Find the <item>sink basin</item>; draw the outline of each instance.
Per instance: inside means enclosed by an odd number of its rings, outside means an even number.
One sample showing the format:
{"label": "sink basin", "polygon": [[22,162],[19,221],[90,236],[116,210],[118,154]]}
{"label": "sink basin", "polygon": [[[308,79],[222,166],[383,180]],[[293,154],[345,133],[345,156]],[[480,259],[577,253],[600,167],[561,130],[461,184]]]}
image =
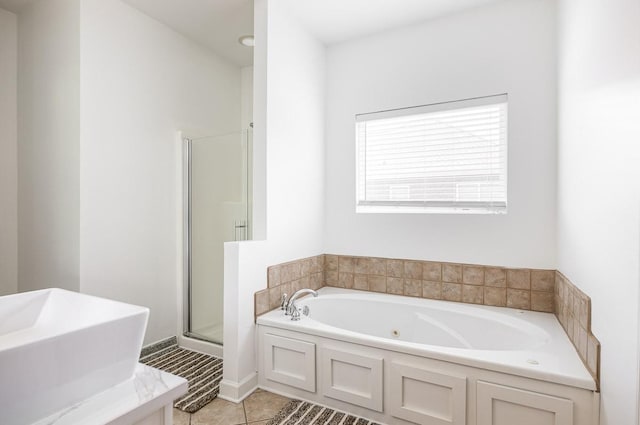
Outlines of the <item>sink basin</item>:
{"label": "sink basin", "polygon": [[29,424],[90,397],[132,377],[137,363],[146,327],[149,312],[147,308],[127,304],[60,289],[48,289],[0,297],[0,409],[3,425],[20,425]]}

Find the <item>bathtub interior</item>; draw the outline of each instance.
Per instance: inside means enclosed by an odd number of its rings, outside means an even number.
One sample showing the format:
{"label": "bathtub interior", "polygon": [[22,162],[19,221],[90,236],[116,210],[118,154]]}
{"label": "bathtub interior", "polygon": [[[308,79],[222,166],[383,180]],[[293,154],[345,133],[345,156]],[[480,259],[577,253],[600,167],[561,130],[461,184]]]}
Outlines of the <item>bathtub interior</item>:
{"label": "bathtub interior", "polygon": [[309,306],[310,315],[309,319],[330,326],[376,337],[421,344],[473,350],[514,350],[535,349],[549,342],[550,336],[545,330],[522,319],[517,316],[533,313],[513,310],[503,313],[467,306],[459,307],[452,303],[428,301],[424,299],[423,306],[405,304],[391,300],[379,301],[366,296],[353,296],[352,295],[326,295],[316,298],[305,298],[301,305]]}

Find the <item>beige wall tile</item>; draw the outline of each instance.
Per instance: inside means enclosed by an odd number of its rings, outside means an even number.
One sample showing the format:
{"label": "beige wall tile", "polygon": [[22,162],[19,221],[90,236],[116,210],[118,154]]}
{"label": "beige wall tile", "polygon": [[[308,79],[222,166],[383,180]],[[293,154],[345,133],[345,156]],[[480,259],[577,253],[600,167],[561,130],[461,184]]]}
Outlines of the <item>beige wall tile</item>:
{"label": "beige wall tile", "polygon": [[589,298],[583,298],[580,303],[579,320],[581,325],[586,329],[590,329],[590,310],[591,304]]}
{"label": "beige wall tile", "polygon": [[368,274],[369,267],[369,263],[370,261],[368,257],[356,257],[355,260],[354,272],[356,273],[365,275]]}
{"label": "beige wall tile", "polygon": [[338,265],[338,271],[341,273],[345,272],[346,273],[353,273],[355,268],[355,258],[346,256],[339,256]]}
{"label": "beige wall tile", "polygon": [[387,259],[386,264],[386,275],[389,277],[403,277],[403,261],[394,259]]}
{"label": "beige wall tile", "polygon": [[578,320],[580,316],[581,304],[581,300],[583,295],[581,292],[575,291],[574,293],[573,302],[573,306],[572,310],[574,315]]}
{"label": "beige wall tile", "polygon": [[404,277],[411,279],[417,279],[422,280],[422,264],[418,261],[404,261]]}
{"label": "beige wall tile", "polygon": [[269,292],[268,288],[263,290],[255,293],[255,315],[257,316],[265,313],[270,310],[270,301]]}
{"label": "beige wall tile", "polygon": [[320,256],[315,256],[310,258],[310,273],[322,272],[324,269],[324,255],[318,255]]}
{"label": "beige wall tile", "polygon": [[[422,280],[418,279],[404,279],[404,295],[418,297],[422,297]],[[421,267],[420,269],[420,275],[421,273]]]}
{"label": "beige wall tile", "polygon": [[548,312],[552,313],[554,310],[554,296],[553,292],[549,292],[531,291],[531,310],[536,311],[544,312]]}
{"label": "beige wall tile", "polygon": [[572,315],[568,314],[567,317],[567,324],[566,328],[567,334],[572,342],[573,342],[574,338],[574,330],[575,328],[574,323],[574,319]]}
{"label": "beige wall tile", "polygon": [[269,301],[270,309],[273,309],[279,307],[281,302],[281,286],[276,286],[278,287],[270,288],[269,291]]}
{"label": "beige wall tile", "polygon": [[578,333],[578,346],[577,344],[578,351],[582,359],[588,360],[587,359],[587,351],[588,339],[586,330],[581,326],[579,326]]}
{"label": "beige wall tile", "polygon": [[307,258],[305,259],[299,260],[300,266],[300,275],[303,276],[308,275],[310,274],[311,266],[311,258]]}
{"label": "beige wall tile", "polygon": [[293,286],[293,282],[290,282],[280,285],[281,291],[281,298],[285,293],[289,298],[293,293],[294,291],[292,290]]}
{"label": "beige wall tile", "polygon": [[352,273],[343,272],[339,272],[339,277],[338,286],[342,288],[350,289],[353,288],[354,276],[354,274]]}
{"label": "beige wall tile", "polygon": [[517,289],[525,289],[529,290],[531,288],[530,281],[530,269],[507,269],[507,287]]}
{"label": "beige wall tile", "polygon": [[491,306],[506,306],[506,288],[492,287],[484,286],[484,304]]}
{"label": "beige wall tile", "polygon": [[506,287],[506,273],[505,269],[501,268],[493,267],[485,267],[485,285],[495,287]]}
{"label": "beige wall tile", "polygon": [[444,263],[442,266],[442,278],[443,282],[458,283],[462,281],[462,267],[460,264],[456,264]]}
{"label": "beige wall tile", "polygon": [[462,301],[466,303],[483,304],[483,287],[475,285],[462,285]]}
{"label": "beige wall tile", "polygon": [[396,294],[402,295],[404,292],[404,279],[400,278],[392,277],[387,277],[386,287],[387,293]]}
{"label": "beige wall tile", "polygon": [[295,293],[295,292],[304,287],[300,279],[298,279],[291,282],[289,282],[291,290],[290,291],[291,294]]}
{"label": "beige wall tile", "polygon": [[507,306],[513,308],[523,309],[528,310],[530,309],[530,291],[526,290],[515,289],[507,288]]}
{"label": "beige wall tile", "polygon": [[325,266],[325,271],[329,270],[332,271],[338,271],[338,257],[339,256],[335,255],[326,254],[325,257],[325,263],[324,268]]}
{"label": "beige wall tile", "polygon": [[325,274],[325,284],[328,286],[337,286],[338,282],[338,274],[337,270],[335,271],[326,271]]}
{"label": "beige wall tile", "polygon": [[462,282],[466,284],[475,285],[484,285],[484,267],[481,266],[463,265],[462,270]]}
{"label": "beige wall tile", "polygon": [[555,271],[551,270],[531,270],[531,290],[541,291],[554,292],[555,286]]}
{"label": "beige wall tile", "polygon": [[315,290],[316,290],[320,288],[324,285],[323,272],[312,272],[310,276],[310,287]]}
{"label": "beige wall tile", "polygon": [[435,282],[442,281],[442,264],[434,262],[422,262],[423,272],[422,279],[427,281],[431,281]]}
{"label": "beige wall tile", "polygon": [[370,290],[376,292],[380,292],[385,293],[386,291],[386,277],[384,276],[368,275],[367,278]]}
{"label": "beige wall tile", "polygon": [[268,287],[271,288],[280,285],[281,281],[281,268],[279,265],[275,265],[268,268]]}
{"label": "beige wall tile", "polygon": [[300,263],[296,261],[288,263],[281,265],[281,281],[282,283],[286,282],[290,282],[300,278],[301,276]]}
{"label": "beige wall tile", "polygon": [[579,320],[574,316],[572,316],[573,320],[572,322],[573,324],[573,335],[572,340],[577,349],[578,348],[580,335],[580,327]]}
{"label": "beige wall tile", "polygon": [[428,281],[424,280],[426,281],[422,281],[422,295],[424,298],[435,299],[442,299],[442,283],[439,281]]}
{"label": "beige wall tile", "polygon": [[369,269],[367,274],[371,275],[386,276],[386,259],[380,258],[369,258]]}
{"label": "beige wall tile", "polygon": [[598,369],[599,347],[599,343],[597,339],[592,335],[588,335],[587,344],[587,361],[586,363],[589,369],[593,376],[597,376]]}
{"label": "beige wall tile", "polygon": [[368,279],[366,274],[356,274],[354,275],[353,288],[355,289],[368,291],[369,289]]}
{"label": "beige wall tile", "polygon": [[442,285],[442,299],[449,301],[458,301],[458,302],[462,300],[462,284],[443,282]]}

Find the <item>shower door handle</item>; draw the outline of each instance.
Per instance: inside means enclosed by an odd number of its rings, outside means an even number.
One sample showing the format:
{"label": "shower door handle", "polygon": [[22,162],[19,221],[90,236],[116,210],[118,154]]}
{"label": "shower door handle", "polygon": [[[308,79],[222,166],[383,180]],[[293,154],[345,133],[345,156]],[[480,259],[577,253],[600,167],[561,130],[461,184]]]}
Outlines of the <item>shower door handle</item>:
{"label": "shower door handle", "polygon": [[243,241],[247,239],[246,235],[247,233],[247,225],[246,221],[242,220],[238,221],[234,221],[234,241]]}

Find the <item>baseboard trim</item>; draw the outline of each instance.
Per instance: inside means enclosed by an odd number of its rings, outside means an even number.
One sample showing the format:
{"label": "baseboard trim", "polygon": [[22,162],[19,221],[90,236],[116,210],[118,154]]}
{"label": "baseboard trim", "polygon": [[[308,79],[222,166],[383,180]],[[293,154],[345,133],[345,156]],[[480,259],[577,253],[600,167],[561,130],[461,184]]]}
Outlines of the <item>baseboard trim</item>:
{"label": "baseboard trim", "polygon": [[143,347],[142,348],[140,358],[144,357],[149,355],[157,351],[159,351],[167,347],[177,344],[176,336],[173,336],[166,338],[156,342],[151,343]]}
{"label": "baseboard trim", "polygon": [[255,372],[238,383],[236,382],[223,379],[220,383],[220,391],[218,397],[222,399],[236,403],[240,403],[256,389],[258,388],[258,376]]}
{"label": "baseboard trim", "polygon": [[178,345],[183,348],[214,356],[218,358],[223,358],[223,346],[216,344],[207,342],[192,338],[186,337],[182,335],[179,335],[177,341]]}

